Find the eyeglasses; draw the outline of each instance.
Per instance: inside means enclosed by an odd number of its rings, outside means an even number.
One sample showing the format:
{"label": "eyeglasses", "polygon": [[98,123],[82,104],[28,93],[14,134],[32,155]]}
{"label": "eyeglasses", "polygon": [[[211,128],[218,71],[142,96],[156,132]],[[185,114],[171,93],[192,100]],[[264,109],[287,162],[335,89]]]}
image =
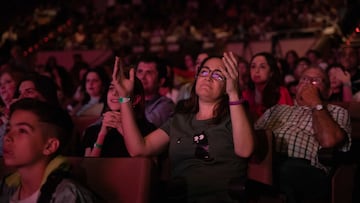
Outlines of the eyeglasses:
{"label": "eyeglasses", "polygon": [[314,85],[322,84],[323,82],[323,78],[319,77],[314,77],[304,76],[302,77],[301,77],[299,82],[302,83],[310,83]]}
{"label": "eyeglasses", "polygon": [[202,66],[198,74],[199,77],[208,77],[210,75],[212,79],[216,80],[217,81],[223,81],[225,80],[225,76],[223,76],[220,70],[215,70],[211,71],[209,67],[204,66],[203,68]]}
{"label": "eyeglasses", "polygon": [[207,137],[205,133],[204,132],[200,132],[202,133],[196,134],[193,137],[193,143],[195,143],[196,144],[195,155],[196,158],[208,161],[214,160],[210,157],[209,152],[209,146]]}

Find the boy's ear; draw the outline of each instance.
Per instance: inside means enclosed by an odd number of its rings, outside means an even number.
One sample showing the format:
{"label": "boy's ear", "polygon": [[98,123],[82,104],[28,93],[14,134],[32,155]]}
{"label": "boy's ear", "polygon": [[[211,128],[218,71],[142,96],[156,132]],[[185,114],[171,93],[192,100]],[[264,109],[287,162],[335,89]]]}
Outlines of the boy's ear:
{"label": "boy's ear", "polygon": [[53,154],[58,150],[60,143],[58,139],[54,138],[49,138],[47,141],[43,150],[43,154],[45,155],[49,155]]}

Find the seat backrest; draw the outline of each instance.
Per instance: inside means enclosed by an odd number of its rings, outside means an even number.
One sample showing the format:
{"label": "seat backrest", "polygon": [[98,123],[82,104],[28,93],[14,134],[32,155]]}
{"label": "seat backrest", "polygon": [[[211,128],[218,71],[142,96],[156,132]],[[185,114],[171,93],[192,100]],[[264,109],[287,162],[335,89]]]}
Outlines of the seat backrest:
{"label": "seat backrest", "polygon": [[86,128],[90,125],[94,123],[99,119],[100,119],[100,116],[73,116],[72,119],[74,124],[75,132],[76,134],[81,136]]}
{"label": "seat backrest", "polygon": [[69,157],[70,162],[74,165],[74,173],[85,179],[89,187],[95,191],[108,202],[137,203],[144,203],[149,202],[151,180],[153,165],[152,159],[148,158],[113,158]]}
{"label": "seat backrest", "polygon": [[331,199],[331,203],[351,203],[352,201],[352,195],[354,186],[355,174],[356,169],[357,165],[355,164],[350,164],[348,165],[342,165],[337,168],[332,178],[332,186]]}
{"label": "seat backrest", "polygon": [[[149,202],[153,167],[153,162],[151,158],[107,158],[75,157],[68,157],[70,162],[74,166],[72,171],[77,178],[85,182],[89,188],[90,188],[102,197],[106,202],[137,203],[145,203]],[[15,170],[4,166],[2,157],[0,160],[0,173],[1,177]]]}
{"label": "seat backrest", "polygon": [[70,142],[67,147],[67,151],[65,155],[70,156],[83,156],[84,152],[82,148],[82,141],[84,132],[86,128],[100,119],[100,116],[74,116],[73,115],[72,120],[74,124],[74,134],[72,137]]}
{"label": "seat backrest", "polygon": [[272,132],[269,130],[256,130],[255,133],[255,149],[253,154],[250,160],[248,170],[248,178],[268,185],[272,185],[273,180],[272,176],[273,148],[273,143]]}

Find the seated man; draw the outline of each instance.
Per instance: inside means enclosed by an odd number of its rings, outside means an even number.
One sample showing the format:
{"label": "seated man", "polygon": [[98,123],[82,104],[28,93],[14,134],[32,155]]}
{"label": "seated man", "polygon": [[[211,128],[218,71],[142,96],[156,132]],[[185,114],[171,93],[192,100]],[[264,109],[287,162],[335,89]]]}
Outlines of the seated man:
{"label": "seated man", "polygon": [[66,161],[65,157],[60,156],[63,152],[67,145],[68,141],[72,134],[73,125],[70,117],[67,112],[61,109],[44,102],[30,98],[27,98],[19,100],[10,106],[10,117],[6,133],[4,137],[4,152],[3,157],[5,165],[16,169],[16,172],[5,177],[0,184],[0,202],[41,202],[45,203],[50,202],[58,203],[63,202],[98,202],[95,195],[70,178],[69,165]]}
{"label": "seated man", "polygon": [[136,77],[140,80],[142,84],[144,89],[145,101],[145,113],[147,120],[154,124],[156,127],[160,127],[165,121],[169,119],[173,113],[174,109],[174,105],[173,101],[165,96],[161,96],[159,92],[161,86],[164,84],[166,76],[166,67],[162,60],[157,57],[150,55],[146,55],[141,58],[136,68]]}
{"label": "seated man", "polygon": [[350,46],[345,46],[340,49],[339,57],[340,55],[340,64],[344,66],[345,70],[349,72],[351,76],[351,84],[347,84],[345,85],[350,85],[352,90],[352,93],[355,94],[360,91],[360,72],[359,68],[360,66],[360,62],[358,58],[358,49],[354,47]]}
{"label": "seated man", "polygon": [[303,199],[328,199],[330,196],[330,190],[331,186],[329,173],[331,169],[319,163],[318,156],[319,149],[324,148],[335,148],[342,151],[349,151],[351,143],[350,133],[351,134],[350,118],[347,110],[335,105],[327,104],[326,101],[330,94],[329,89],[330,85],[328,76],[324,71],[319,68],[312,67],[304,71],[299,81],[298,90],[296,96],[296,105],[292,106],[282,105],[276,105],[266,111],[255,124],[255,129],[271,129],[274,135],[276,155],[274,165],[274,184],[279,187],[280,192],[285,193],[289,202],[297,202]]}

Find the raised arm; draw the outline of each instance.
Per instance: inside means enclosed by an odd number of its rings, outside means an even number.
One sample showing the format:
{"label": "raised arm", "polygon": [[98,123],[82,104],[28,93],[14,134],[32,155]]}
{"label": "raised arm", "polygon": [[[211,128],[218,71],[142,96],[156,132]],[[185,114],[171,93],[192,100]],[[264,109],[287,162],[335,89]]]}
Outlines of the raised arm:
{"label": "raised arm", "polygon": [[241,101],[241,97],[239,91],[239,87],[237,65],[237,61],[233,53],[229,52],[230,53],[224,53],[223,61],[225,65],[225,71],[223,71],[226,78],[226,90],[229,97],[230,105],[230,112],[233,134],[234,149],[236,154],[241,157],[248,157],[252,154],[254,147],[254,137],[252,125],[251,125]]}
{"label": "raised arm", "polygon": [[[121,122],[123,129],[123,135],[128,152],[132,156],[148,156],[157,155],[167,147],[169,141],[169,137],[162,129],[158,129],[143,138],[137,125],[135,119],[134,113],[131,102],[127,99],[120,99],[121,107]],[[120,59],[116,57],[112,78],[113,81],[120,98],[128,98],[132,93],[134,86],[134,82],[135,78],[134,74],[134,70],[135,69],[131,68],[129,74],[129,78],[125,78],[124,70],[120,63]]]}
{"label": "raised arm", "polygon": [[[345,131],[338,124],[331,115],[326,106],[326,103],[320,99],[319,92],[317,88],[313,85],[307,83],[307,86],[301,89],[299,93],[302,98],[296,99],[308,107],[312,108],[314,135],[316,139],[317,139],[321,146],[327,148],[334,147],[339,144],[343,141],[346,135]],[[319,105],[323,105],[323,108],[315,109]]]}
{"label": "raised arm", "polygon": [[348,71],[344,71],[340,68],[337,68],[335,69],[336,73],[336,77],[341,81],[342,85],[342,101],[344,102],[348,102],[352,101],[352,96],[351,80],[351,76],[349,72]]}

